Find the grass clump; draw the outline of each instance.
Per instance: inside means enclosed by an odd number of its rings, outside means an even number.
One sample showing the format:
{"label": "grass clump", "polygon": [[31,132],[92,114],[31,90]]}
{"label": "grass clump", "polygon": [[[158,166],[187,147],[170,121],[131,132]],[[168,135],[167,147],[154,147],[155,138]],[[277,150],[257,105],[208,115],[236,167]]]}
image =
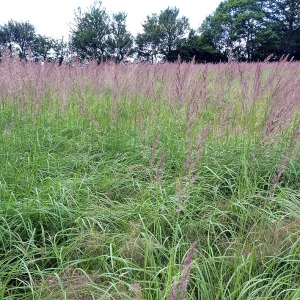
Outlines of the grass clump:
{"label": "grass clump", "polygon": [[[7,75],[0,78],[0,146],[0,299],[277,299],[298,299],[300,295],[299,258],[300,245],[299,232],[299,111],[297,93],[299,88],[298,63],[242,64],[196,65],[183,63],[156,65],[118,65],[106,63],[86,66],[60,67],[53,65],[18,64],[7,59],[0,64],[0,68]],[[21,74],[30,74],[29,79]]]}

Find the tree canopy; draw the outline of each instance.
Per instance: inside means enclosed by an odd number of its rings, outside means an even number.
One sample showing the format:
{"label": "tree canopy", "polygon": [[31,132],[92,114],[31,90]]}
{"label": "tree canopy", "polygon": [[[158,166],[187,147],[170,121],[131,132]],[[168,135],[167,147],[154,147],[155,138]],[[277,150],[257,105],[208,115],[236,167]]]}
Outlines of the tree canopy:
{"label": "tree canopy", "polygon": [[220,3],[215,12],[207,17],[202,24],[199,30],[215,47],[225,55],[232,54],[236,59],[244,61],[253,61],[262,60],[273,53],[275,58],[279,58],[283,55],[290,55],[300,59],[300,47],[299,43],[300,23],[300,0],[274,0],[270,1],[260,0],[228,0]]}
{"label": "tree canopy", "polygon": [[108,40],[108,44],[107,42],[109,54],[117,59],[117,61],[122,61],[125,57],[126,54],[130,52],[133,46],[133,36],[127,31],[126,26],[126,22],[127,14],[123,12],[118,12],[120,13],[113,14],[111,23],[110,24],[110,34]]}
{"label": "tree canopy", "polygon": [[29,52],[31,47],[33,46],[36,35],[34,26],[28,22],[19,22],[11,20],[7,23],[0,27],[0,42],[3,48],[4,44],[9,51],[9,54],[12,55],[14,51],[17,51],[21,59],[26,57],[27,53]]}
{"label": "tree canopy", "polygon": [[35,28],[29,21],[21,22],[11,20],[6,24],[0,25],[0,55],[5,47],[10,56],[18,54],[21,59],[26,59],[30,56],[33,61],[54,59],[51,52],[60,64],[73,52],[80,60],[96,59],[100,64],[101,60],[112,59],[118,62],[123,61],[129,53],[139,60],[152,62],[163,61],[175,62],[180,54],[181,59],[186,61],[205,62],[214,62],[225,61],[229,58],[247,62],[261,61],[273,53],[273,59],[277,60],[284,55],[300,60],[300,0],[223,0],[214,12],[205,18],[200,27],[196,30],[190,27],[188,18],[180,15],[178,7],[168,7],[164,10],[147,16],[142,25],[143,30],[135,37],[126,29],[127,14],[123,12],[109,14],[103,6],[101,1],[95,1],[85,12],[79,7],[74,14],[74,23],[70,30],[70,41],[57,40],[36,33]]}
{"label": "tree canopy", "polygon": [[111,58],[115,57],[119,61],[123,59],[125,55],[133,45],[133,38],[126,28],[126,13],[120,12],[115,14],[111,17],[102,6],[102,1],[96,1],[87,12],[82,12],[80,7],[75,15],[75,25],[71,32],[71,45],[81,59],[88,59],[95,58],[99,62],[103,59]]}
{"label": "tree canopy", "polygon": [[147,16],[147,19],[142,26],[143,26],[144,32],[137,35],[136,42],[138,49],[139,56],[147,60],[153,60],[158,58],[159,56],[168,61],[175,61],[180,53],[182,47],[186,41],[190,30],[190,27],[188,18],[184,17],[179,18],[179,9],[175,7],[173,8],[168,7],[166,10],[161,11],[159,15],[153,13],[151,16]]}
{"label": "tree canopy", "polygon": [[87,58],[95,58],[99,60],[105,55],[107,54],[107,42],[109,34],[109,25],[110,19],[104,7],[103,9],[101,1],[100,3],[95,2],[90,8],[89,12],[82,12],[80,7],[75,15],[75,27],[72,31],[71,36],[71,43],[77,53],[82,59]]}

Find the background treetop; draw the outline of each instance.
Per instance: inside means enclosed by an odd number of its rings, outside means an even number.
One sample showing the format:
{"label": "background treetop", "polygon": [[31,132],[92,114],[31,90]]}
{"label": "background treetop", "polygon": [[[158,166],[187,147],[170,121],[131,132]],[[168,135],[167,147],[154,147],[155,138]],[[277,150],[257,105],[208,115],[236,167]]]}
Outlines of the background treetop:
{"label": "background treetop", "polygon": [[95,59],[100,63],[100,60],[113,59],[119,62],[125,60],[128,53],[134,58],[143,61],[157,62],[162,61],[177,61],[179,54],[182,60],[200,62],[217,62],[232,59],[249,62],[265,60],[271,53],[276,61],[284,55],[300,60],[300,0],[226,0],[221,2],[214,12],[206,17],[198,30],[191,28],[188,18],[180,15],[178,7],[168,7],[158,13],[153,13],[147,16],[142,25],[143,30],[134,37],[127,29],[127,12],[120,12],[108,13],[100,1],[95,1],[85,12],[79,7],[74,13],[74,23],[70,29],[70,40],[67,42],[62,39],[56,40],[43,35],[36,34],[35,28],[29,21],[21,22],[11,20],[5,24],[0,26],[0,55],[6,47],[10,56],[18,54],[21,59],[48,60],[54,57],[60,61],[69,60],[72,55],[78,57],[81,61]]}

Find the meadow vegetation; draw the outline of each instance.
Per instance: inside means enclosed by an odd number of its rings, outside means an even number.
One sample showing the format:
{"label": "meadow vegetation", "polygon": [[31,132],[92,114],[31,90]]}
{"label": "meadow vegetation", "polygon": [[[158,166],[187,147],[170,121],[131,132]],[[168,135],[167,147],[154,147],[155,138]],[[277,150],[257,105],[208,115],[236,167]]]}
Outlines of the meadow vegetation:
{"label": "meadow vegetation", "polygon": [[167,63],[154,65],[143,63],[131,65],[92,62],[88,65],[58,66],[51,63],[41,65],[5,59],[0,66],[0,299],[204,299],[236,300],[241,299],[300,299],[300,162],[299,151],[300,125],[299,120],[300,90],[299,63],[286,61],[250,64],[233,62],[222,64]]}

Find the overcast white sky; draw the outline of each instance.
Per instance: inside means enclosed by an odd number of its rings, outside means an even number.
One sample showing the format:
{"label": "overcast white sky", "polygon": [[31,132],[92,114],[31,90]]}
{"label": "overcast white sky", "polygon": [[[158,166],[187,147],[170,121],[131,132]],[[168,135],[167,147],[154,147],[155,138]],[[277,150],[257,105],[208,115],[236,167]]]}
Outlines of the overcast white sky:
{"label": "overcast white sky", "polygon": [[[28,21],[35,26],[37,33],[56,38],[60,38],[63,36],[68,40],[70,23],[73,22],[74,12],[79,6],[84,12],[95,0],[53,0],[49,1],[37,0],[9,0],[7,1],[2,1],[0,11],[0,24],[3,25],[12,19],[16,21]],[[168,6],[173,7],[175,6],[180,9],[180,16],[186,16],[189,20],[192,28],[197,29],[205,18],[215,10],[222,0],[146,0],[103,0],[102,5],[109,13],[122,11],[127,13],[127,29],[134,35],[139,32],[143,32],[141,24],[146,20],[146,16],[154,13],[158,13],[162,10],[166,9]]]}

